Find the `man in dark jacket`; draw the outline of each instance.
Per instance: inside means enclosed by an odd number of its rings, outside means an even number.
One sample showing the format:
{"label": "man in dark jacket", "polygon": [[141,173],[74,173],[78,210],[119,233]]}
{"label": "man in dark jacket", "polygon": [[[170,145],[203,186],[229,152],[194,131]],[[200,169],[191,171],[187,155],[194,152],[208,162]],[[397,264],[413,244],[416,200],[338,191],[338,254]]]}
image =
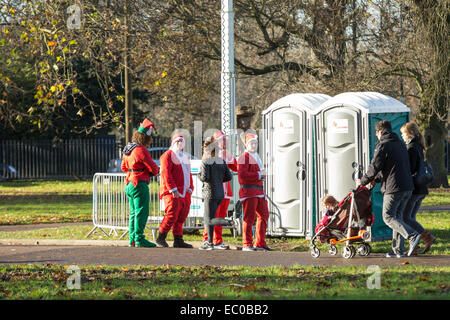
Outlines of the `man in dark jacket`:
{"label": "man in dark jacket", "polygon": [[381,181],[381,191],[384,195],[382,213],[383,221],[393,230],[392,251],[386,254],[386,257],[395,257],[399,258],[404,256],[401,250],[401,237],[408,239],[410,246],[407,256],[411,255],[420,240],[420,234],[415,231],[402,220],[403,211],[409,199],[414,188],[410,171],[410,167],[408,153],[404,144],[400,139],[397,134],[393,133],[390,122],[386,120],[382,120],[376,124],[375,128],[377,137],[379,141],[374,152],[373,158],[367,172],[361,179],[358,184],[363,186],[369,183],[376,183]]}

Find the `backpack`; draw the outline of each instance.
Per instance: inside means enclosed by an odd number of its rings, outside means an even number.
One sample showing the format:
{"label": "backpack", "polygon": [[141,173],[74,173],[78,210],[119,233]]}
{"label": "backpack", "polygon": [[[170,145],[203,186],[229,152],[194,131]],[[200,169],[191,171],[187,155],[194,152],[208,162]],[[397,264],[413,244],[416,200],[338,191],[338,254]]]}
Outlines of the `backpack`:
{"label": "backpack", "polygon": [[434,179],[434,174],[432,168],[430,164],[424,160],[423,155],[424,154],[420,154],[420,158],[417,173],[413,175],[413,181],[415,186],[418,187],[422,187],[427,185],[431,183]]}

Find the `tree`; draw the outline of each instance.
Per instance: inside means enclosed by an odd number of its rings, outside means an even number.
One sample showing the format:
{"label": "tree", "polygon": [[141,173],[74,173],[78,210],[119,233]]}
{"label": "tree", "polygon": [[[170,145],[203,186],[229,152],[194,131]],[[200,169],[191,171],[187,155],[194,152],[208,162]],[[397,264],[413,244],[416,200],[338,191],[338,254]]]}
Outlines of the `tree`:
{"label": "tree", "polygon": [[[122,17],[120,7],[110,6],[98,1],[91,1],[83,5],[66,1],[27,1],[1,0],[2,20],[4,24],[0,41],[1,57],[7,62],[1,65],[0,88],[3,97],[0,101],[0,122],[4,128],[3,133],[14,132],[15,137],[22,135],[36,137],[50,136],[56,138],[78,135],[84,136],[109,132],[112,128],[123,126],[124,118],[123,106],[124,100],[122,49],[120,36],[123,27],[118,17]],[[153,95],[142,91],[135,86],[137,104],[149,103],[148,98]],[[142,116],[142,111],[136,108],[137,122]],[[138,84],[139,76],[135,73],[132,78]]]}
{"label": "tree", "polygon": [[450,77],[450,60],[449,56],[450,48],[450,44],[448,36],[450,16],[450,9],[448,1],[429,0],[414,0],[413,3],[417,8],[417,14],[420,18],[423,31],[430,47],[431,54],[429,58],[431,61],[431,68],[429,77],[424,82],[423,89],[421,93],[421,100],[420,111],[417,120],[423,130],[427,145],[426,152],[427,160],[431,163],[437,177],[431,186],[437,187],[441,186],[448,187],[448,182],[443,160],[444,148],[444,142],[448,132],[449,99]]}

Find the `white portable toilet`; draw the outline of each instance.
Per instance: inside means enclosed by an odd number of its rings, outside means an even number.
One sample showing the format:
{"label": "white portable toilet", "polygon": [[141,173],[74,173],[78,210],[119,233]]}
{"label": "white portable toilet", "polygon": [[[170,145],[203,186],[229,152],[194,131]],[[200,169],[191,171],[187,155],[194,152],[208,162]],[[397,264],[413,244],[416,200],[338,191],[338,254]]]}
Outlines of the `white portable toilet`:
{"label": "white portable toilet", "polygon": [[268,197],[270,214],[268,223],[267,234],[274,236],[303,236],[310,238],[313,234],[313,173],[313,120],[312,115],[316,109],[331,97],[324,94],[302,94],[298,93],[286,96],[278,100],[262,113],[263,130],[262,149],[263,165],[267,173],[265,188],[265,193]]}
{"label": "white portable toilet", "polygon": [[[321,219],[320,200],[325,195],[330,194],[340,201],[355,188],[357,178],[362,176],[367,170],[373,155],[378,140],[375,134],[375,124],[381,120],[387,120],[391,122],[393,131],[400,136],[400,127],[409,120],[410,109],[404,104],[396,99],[377,92],[348,92],[337,95],[323,103],[316,111],[315,119],[316,137],[316,152],[315,156],[317,173],[317,197],[316,201],[317,214],[314,220],[314,225]],[[372,227],[372,240],[391,238],[391,231],[383,222],[381,213],[382,205],[382,195],[380,191],[380,184],[377,184],[372,192],[372,204],[375,217],[375,223]]]}

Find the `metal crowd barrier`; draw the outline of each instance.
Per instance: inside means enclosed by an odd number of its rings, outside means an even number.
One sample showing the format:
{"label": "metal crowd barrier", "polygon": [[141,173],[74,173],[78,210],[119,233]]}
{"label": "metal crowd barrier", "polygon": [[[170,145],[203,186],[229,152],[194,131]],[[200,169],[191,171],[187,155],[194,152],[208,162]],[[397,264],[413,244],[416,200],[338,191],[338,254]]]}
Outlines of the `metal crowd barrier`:
{"label": "metal crowd barrier", "polygon": [[[92,218],[94,227],[85,237],[89,237],[96,229],[100,229],[106,236],[118,235],[119,230],[122,234],[120,240],[128,233],[129,225],[129,205],[128,198],[125,191],[125,173],[96,173],[93,178],[93,205]],[[193,170],[194,191],[191,197],[191,205],[189,214],[183,226],[184,229],[203,229],[203,219],[202,182],[197,178],[198,170]],[[159,200],[159,176],[150,177],[149,189],[150,197],[150,209],[149,216],[146,227],[152,230],[152,234],[154,239],[156,238],[156,232],[164,216],[164,202]],[[109,228],[109,234],[104,230]]]}

